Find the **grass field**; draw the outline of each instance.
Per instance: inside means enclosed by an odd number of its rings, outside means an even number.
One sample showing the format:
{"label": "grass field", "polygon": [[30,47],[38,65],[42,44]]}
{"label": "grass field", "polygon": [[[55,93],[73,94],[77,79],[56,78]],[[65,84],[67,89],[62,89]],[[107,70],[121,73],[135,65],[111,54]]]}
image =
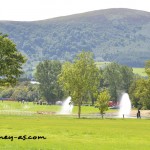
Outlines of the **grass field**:
{"label": "grass field", "polygon": [[[19,114],[17,115],[26,114],[31,114],[43,111],[58,112],[61,110],[61,106],[55,105],[38,105],[34,104],[31,102],[22,104],[21,102],[13,101],[5,101],[4,103],[0,102],[0,114]],[[84,114],[88,114],[99,113],[99,110],[93,106],[90,107],[86,106],[82,106],[82,113]],[[78,110],[78,108],[79,107],[75,106],[74,105],[73,114],[77,114]],[[107,112],[111,112],[115,110],[110,110]]]}
{"label": "grass field", "polygon": [[[145,73],[145,68],[133,68],[133,73],[136,74],[141,75],[139,76],[144,76],[144,77],[148,75]],[[111,62],[95,62],[95,63],[97,66],[98,67],[109,64]]]}
{"label": "grass field", "polygon": [[147,76],[146,71],[145,73],[145,68],[133,68],[133,72],[136,74],[143,76]]}
{"label": "grass field", "polygon": [[128,119],[103,119],[105,120],[97,119],[79,119],[72,117],[65,116],[45,115],[22,116],[18,116],[0,115],[0,135],[3,136],[7,135],[8,136],[12,136],[17,137],[26,135],[26,137],[30,136],[34,137],[35,136],[43,136],[47,139],[26,139],[26,140],[14,138],[12,142],[10,139],[0,139],[0,148],[3,150],[62,150],[95,150],[99,149],[106,150],[132,150],[136,149],[141,150],[149,150],[150,144],[150,129],[149,131],[150,124],[150,120],[146,120]]}
{"label": "grass field", "polygon": [[[54,115],[56,114],[47,115],[37,114],[36,111],[59,111],[61,106],[47,106],[35,105],[31,103],[26,104],[22,104],[17,102],[4,102],[0,104],[0,108],[1,112],[0,117],[0,149],[5,150],[100,150],[135,150],[133,149],[142,150],[149,150],[150,144],[150,129],[149,131],[150,123],[150,119],[114,119],[116,118],[109,119],[93,118],[89,118],[83,117],[79,120],[76,115]],[[85,106],[81,108],[83,114],[98,113],[98,109],[91,107]],[[77,113],[77,107],[74,108],[74,113]],[[37,139],[24,139],[29,137]],[[38,139],[38,136],[43,138]],[[3,138],[9,138],[7,139],[1,139]],[[26,113],[31,112],[33,113]]]}

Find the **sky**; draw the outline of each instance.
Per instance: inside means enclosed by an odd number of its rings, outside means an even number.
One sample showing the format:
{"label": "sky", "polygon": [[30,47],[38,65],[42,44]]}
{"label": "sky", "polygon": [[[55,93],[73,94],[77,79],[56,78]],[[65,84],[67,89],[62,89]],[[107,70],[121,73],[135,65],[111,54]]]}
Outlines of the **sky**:
{"label": "sky", "polygon": [[96,10],[112,8],[128,8],[133,9],[146,11],[150,12],[150,0],[0,0],[0,20],[27,21],[31,21],[40,20],[58,17],[61,16],[65,16],[73,14],[81,13]]}

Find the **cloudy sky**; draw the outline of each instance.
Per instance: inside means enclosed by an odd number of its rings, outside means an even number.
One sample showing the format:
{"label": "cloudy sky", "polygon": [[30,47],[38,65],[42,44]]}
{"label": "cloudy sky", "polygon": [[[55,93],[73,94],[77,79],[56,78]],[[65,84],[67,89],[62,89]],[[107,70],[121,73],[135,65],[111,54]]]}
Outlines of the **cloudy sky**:
{"label": "cloudy sky", "polygon": [[26,21],[39,20],[57,17],[60,16],[64,16],[72,14],[80,13],[95,10],[105,9],[110,8],[127,8],[141,10],[150,12],[150,0],[0,0],[0,20],[9,20]]}

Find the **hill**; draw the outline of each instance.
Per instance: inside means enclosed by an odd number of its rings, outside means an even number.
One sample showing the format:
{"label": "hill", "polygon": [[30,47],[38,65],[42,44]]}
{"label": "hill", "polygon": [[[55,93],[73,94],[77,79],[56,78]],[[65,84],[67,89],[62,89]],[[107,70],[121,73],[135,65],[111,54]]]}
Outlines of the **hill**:
{"label": "hill", "polygon": [[104,10],[99,10],[90,12],[51,19],[30,22],[0,21],[0,32],[8,34],[11,39],[16,43],[18,50],[25,54],[28,59],[26,67],[28,70],[32,70],[34,65],[41,61],[47,59],[72,60],[76,54],[83,50],[87,51],[91,50],[94,54],[95,61],[115,61],[122,64],[134,67],[143,67],[145,60],[148,60],[150,55],[150,13],[142,11],[127,9],[108,9]]}

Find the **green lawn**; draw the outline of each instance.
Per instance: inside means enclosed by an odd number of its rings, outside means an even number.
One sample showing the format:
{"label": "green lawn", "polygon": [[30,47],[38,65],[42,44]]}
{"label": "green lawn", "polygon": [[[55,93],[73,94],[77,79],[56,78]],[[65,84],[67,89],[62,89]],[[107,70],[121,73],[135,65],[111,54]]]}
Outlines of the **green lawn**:
{"label": "green lawn", "polygon": [[[33,103],[23,104],[22,103],[5,101],[4,103],[0,102],[0,149],[5,150],[68,150],[95,150],[99,149],[106,150],[132,150],[136,149],[141,150],[149,150],[150,144],[150,129],[149,131],[150,123],[150,119],[106,119],[102,120],[101,117],[93,118],[91,115],[90,118],[86,118],[86,115],[89,114],[98,113],[98,109],[93,107],[87,106],[82,106],[82,112],[81,119],[77,119],[77,106],[74,107],[73,111],[73,115],[64,115],[48,114],[50,115],[37,114],[37,112],[42,111],[58,112],[61,108],[60,106],[46,105],[34,105]],[[34,137],[42,136],[47,139],[28,139],[24,140],[19,138],[23,137],[24,135]],[[1,139],[6,136],[11,136],[11,139]],[[109,110],[108,112],[117,111],[115,110]]]}
{"label": "green lawn", "polygon": [[24,112],[31,113],[35,113],[39,111],[58,111],[62,108],[60,106],[54,105],[41,105],[33,104],[32,102],[24,103],[24,104],[20,102],[14,101],[5,101],[3,102],[4,103],[0,102],[0,113],[4,112],[5,114],[5,112],[8,113],[6,112],[11,113],[16,113],[14,112],[19,113],[19,112],[22,113],[26,113]]}
{"label": "green lawn", "polygon": [[[22,104],[21,102],[13,101],[6,101],[2,102],[4,103],[0,102],[0,114],[6,114],[10,115],[10,114],[14,115],[12,114],[19,115],[24,115],[31,114],[43,111],[44,113],[44,111],[49,112],[56,112],[56,113],[60,111],[61,110],[61,106],[53,105],[38,105],[34,104],[31,102]],[[82,111],[81,109],[82,114],[88,114],[99,113],[99,112],[98,108],[96,108],[93,106],[82,106]],[[78,110],[78,107],[76,106],[74,106],[73,110],[73,114],[77,114]],[[108,112],[113,112],[117,110],[115,110],[108,110]]]}
{"label": "green lawn", "polygon": [[97,149],[104,150],[149,150],[150,146],[150,129],[149,131],[150,124],[150,120],[142,119],[103,119],[105,120],[99,119],[78,119],[75,117],[62,116],[54,115],[34,115],[28,116],[4,115],[0,115],[0,136],[12,136],[17,137],[26,135],[27,136],[43,136],[47,139],[28,139],[24,140],[15,138],[12,142],[10,139],[0,139],[0,149],[5,150],[99,150]]}

